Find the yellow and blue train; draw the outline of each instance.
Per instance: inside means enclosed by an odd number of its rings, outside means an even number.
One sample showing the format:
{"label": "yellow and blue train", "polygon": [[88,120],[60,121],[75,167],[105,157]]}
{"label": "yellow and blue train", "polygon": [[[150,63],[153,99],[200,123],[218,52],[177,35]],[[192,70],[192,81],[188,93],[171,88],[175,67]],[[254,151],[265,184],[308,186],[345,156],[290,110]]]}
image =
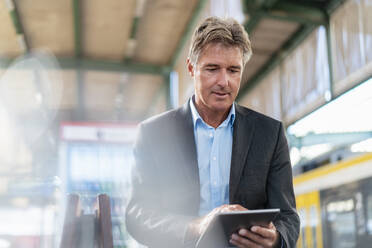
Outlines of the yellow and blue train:
{"label": "yellow and blue train", "polygon": [[372,247],[372,153],[369,153],[346,159],[342,161],[317,168],[294,177],[294,185],[296,197],[297,207],[301,220],[301,228],[300,237],[297,244],[297,248],[355,248]]}

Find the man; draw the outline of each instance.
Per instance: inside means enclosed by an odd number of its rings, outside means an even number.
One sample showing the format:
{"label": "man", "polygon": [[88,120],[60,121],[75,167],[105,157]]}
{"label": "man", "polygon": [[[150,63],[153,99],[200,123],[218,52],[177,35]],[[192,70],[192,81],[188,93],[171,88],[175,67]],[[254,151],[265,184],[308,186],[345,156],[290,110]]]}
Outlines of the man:
{"label": "man", "polygon": [[181,108],[164,113],[141,123],[138,137],[135,146],[135,163],[132,180],[132,194],[126,211],[126,222],[129,233],[140,242],[150,247],[194,247],[198,238],[214,215],[221,212],[251,209],[280,208],[281,214],[267,227],[255,226],[248,230],[242,229],[231,237],[230,243],[238,247],[294,247],[298,237],[299,227],[299,219],[295,209],[295,202],[292,183],[292,176],[287,144],[281,123],[270,118],[234,103],[239,89],[243,68],[252,53],[249,38],[242,26],[232,19],[224,20],[212,17],[205,20],[194,33],[187,63],[187,68],[194,81],[195,95]]}

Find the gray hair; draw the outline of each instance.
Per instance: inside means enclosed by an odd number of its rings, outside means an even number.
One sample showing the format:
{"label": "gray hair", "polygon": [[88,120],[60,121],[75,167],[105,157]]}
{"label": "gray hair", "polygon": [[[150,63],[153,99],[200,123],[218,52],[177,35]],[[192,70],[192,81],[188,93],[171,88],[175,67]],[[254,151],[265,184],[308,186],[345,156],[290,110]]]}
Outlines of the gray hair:
{"label": "gray hair", "polygon": [[239,47],[242,53],[243,57],[243,66],[248,62],[252,54],[251,43],[249,39],[248,35],[243,26],[234,19],[230,18],[226,19],[222,19],[217,17],[209,17],[202,22],[196,29],[192,37],[192,40],[189,52],[189,58],[191,63],[195,65],[198,60],[200,54],[205,47],[207,45],[211,43],[221,43],[227,46],[234,46]]}

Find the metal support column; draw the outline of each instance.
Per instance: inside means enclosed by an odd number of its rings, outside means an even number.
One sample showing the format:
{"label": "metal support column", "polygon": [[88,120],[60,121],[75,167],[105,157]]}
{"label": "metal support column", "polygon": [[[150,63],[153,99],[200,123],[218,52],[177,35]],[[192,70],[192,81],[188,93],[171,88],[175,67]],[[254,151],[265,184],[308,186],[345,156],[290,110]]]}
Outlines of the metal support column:
{"label": "metal support column", "polygon": [[175,108],[177,108],[179,104],[179,79],[178,74],[176,71],[172,71],[170,74],[170,89],[169,93],[170,97],[170,104],[172,109]]}
{"label": "metal support column", "polygon": [[172,109],[171,92],[170,94],[171,89],[171,85],[170,87],[171,82],[171,78],[170,73],[167,73],[163,75],[164,81],[164,86],[163,90],[165,91],[166,103],[166,109],[168,110]]}
{"label": "metal support column", "polygon": [[329,70],[329,74],[330,86],[329,91],[330,89],[330,97],[329,99],[325,99],[328,101],[334,98],[334,83],[333,70],[333,66],[332,49],[331,34],[329,18],[328,17],[328,22],[325,26],[326,31],[327,47]]}

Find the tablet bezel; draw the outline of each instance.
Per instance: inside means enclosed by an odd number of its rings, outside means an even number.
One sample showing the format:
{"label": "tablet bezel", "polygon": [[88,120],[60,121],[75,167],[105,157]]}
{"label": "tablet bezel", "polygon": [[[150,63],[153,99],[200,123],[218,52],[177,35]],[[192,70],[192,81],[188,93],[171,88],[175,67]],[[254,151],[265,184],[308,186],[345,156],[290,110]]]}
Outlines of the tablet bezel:
{"label": "tablet bezel", "polygon": [[[221,213],[217,214],[209,224],[199,239],[196,246],[199,248],[211,246],[213,243],[213,247],[217,247],[221,242],[221,247],[226,247],[230,245],[229,243],[232,233],[233,233],[242,228],[249,229],[252,225],[264,226],[268,226],[270,222],[274,221],[276,216],[280,213],[280,209],[258,209],[256,210],[237,211]],[[213,235],[218,236],[218,239],[213,238],[212,239]],[[223,237],[222,239],[221,234]]]}

